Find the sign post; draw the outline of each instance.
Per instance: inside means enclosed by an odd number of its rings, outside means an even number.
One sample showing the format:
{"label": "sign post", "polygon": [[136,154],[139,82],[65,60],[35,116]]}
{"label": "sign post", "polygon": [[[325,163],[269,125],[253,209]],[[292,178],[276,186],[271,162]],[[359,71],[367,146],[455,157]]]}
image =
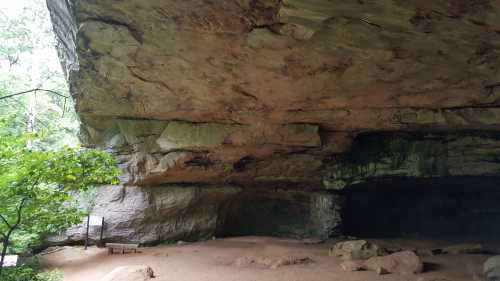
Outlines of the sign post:
{"label": "sign post", "polygon": [[104,221],[104,217],[102,217],[101,225],[100,238],[100,243],[102,244],[103,237]]}
{"label": "sign post", "polygon": [[86,233],[85,246],[85,250],[87,250],[89,242],[89,230],[90,226],[99,226],[101,227],[100,236],[100,240],[101,242],[103,238],[104,218],[105,217],[93,216],[88,215],[87,218]]}
{"label": "sign post", "polygon": [[87,217],[86,232],[85,246],[84,249],[87,250],[88,246],[89,239],[89,235],[90,219],[90,213]]}

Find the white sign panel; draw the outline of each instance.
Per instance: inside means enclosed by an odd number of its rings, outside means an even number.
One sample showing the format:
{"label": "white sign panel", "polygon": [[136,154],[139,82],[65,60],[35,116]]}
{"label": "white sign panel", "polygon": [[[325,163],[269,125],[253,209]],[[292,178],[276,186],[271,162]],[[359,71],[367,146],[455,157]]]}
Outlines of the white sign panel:
{"label": "white sign panel", "polygon": [[102,226],[103,217],[97,216],[90,216],[89,223],[90,226]]}
{"label": "white sign panel", "polygon": [[17,255],[6,255],[4,261],[4,267],[13,267],[17,265],[18,257]]}

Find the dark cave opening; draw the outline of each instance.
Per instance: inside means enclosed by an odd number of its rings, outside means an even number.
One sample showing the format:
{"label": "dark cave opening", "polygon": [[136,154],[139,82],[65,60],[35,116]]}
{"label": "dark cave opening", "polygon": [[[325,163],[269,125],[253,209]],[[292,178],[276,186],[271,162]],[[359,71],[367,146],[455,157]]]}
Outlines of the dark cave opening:
{"label": "dark cave opening", "polygon": [[309,207],[310,209],[309,196],[305,193],[299,193],[279,191],[251,191],[244,192],[223,207],[224,218],[222,222],[224,224],[218,227],[218,236],[243,236],[247,235],[268,236],[276,236],[299,237],[307,235],[307,226],[309,219]]}
{"label": "dark cave opening", "polygon": [[340,221],[339,204],[341,198],[329,192],[303,189],[281,189],[251,188],[244,191],[224,205],[219,211],[219,218],[216,232],[218,237],[239,236],[253,235],[258,236],[269,236],[295,238],[302,238],[315,237],[328,238],[337,233]]}
{"label": "dark cave opening", "polygon": [[463,238],[486,239],[497,237],[500,233],[500,178],[490,177],[443,177],[439,178],[415,179],[394,178],[353,185],[345,190],[345,204],[342,211],[342,232],[347,235],[358,237],[385,238],[400,237],[415,237],[437,239]]}

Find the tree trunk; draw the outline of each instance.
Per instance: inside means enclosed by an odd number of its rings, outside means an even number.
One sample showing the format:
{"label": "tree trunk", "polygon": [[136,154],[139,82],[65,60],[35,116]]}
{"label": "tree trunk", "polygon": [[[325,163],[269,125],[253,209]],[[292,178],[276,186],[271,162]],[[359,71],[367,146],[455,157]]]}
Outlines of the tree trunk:
{"label": "tree trunk", "polygon": [[[27,198],[23,198],[20,203],[17,212],[17,220],[15,224],[11,226],[7,222],[4,217],[4,219],[9,229],[7,233],[4,237],[2,244],[3,245],[0,260],[0,277],[1,277],[3,269],[4,261],[7,251],[11,235],[17,229],[21,222],[22,218],[22,211]],[[36,182],[37,184],[38,182],[38,178]]]}
{"label": "tree trunk", "polygon": [[5,237],[2,243],[2,250],[0,260],[0,278],[2,275],[3,267],[4,263],[5,255],[6,257],[9,242],[13,229],[10,229],[6,236]]}

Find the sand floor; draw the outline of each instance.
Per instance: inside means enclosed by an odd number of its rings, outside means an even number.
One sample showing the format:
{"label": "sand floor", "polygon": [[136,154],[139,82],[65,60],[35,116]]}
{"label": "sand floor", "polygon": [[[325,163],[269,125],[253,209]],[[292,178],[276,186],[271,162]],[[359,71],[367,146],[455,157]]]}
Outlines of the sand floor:
{"label": "sand floor", "polygon": [[[308,244],[298,240],[258,237],[239,237],[200,242],[142,248],[139,253],[108,255],[106,250],[92,247],[85,251],[80,247],[66,247],[59,251],[43,256],[41,260],[43,265],[49,268],[57,268],[64,273],[64,281],[97,281],[117,266],[130,265],[147,265],[152,267],[156,276],[155,281],[282,281],[390,281],[415,281],[419,279],[442,281],[463,281],[480,280],[476,274],[481,272],[482,264],[489,255],[440,255],[424,257],[425,273],[409,276],[402,276],[394,274],[378,275],[374,272],[345,272],[339,267],[340,260],[328,256],[328,249],[336,241],[329,241],[319,244]],[[256,257],[277,258],[286,256],[309,257],[313,263],[284,266],[274,269],[257,264],[234,265],[237,259],[243,257]],[[378,243],[392,247],[413,248],[432,248],[443,245],[438,242],[431,242],[404,240],[379,240]]]}

